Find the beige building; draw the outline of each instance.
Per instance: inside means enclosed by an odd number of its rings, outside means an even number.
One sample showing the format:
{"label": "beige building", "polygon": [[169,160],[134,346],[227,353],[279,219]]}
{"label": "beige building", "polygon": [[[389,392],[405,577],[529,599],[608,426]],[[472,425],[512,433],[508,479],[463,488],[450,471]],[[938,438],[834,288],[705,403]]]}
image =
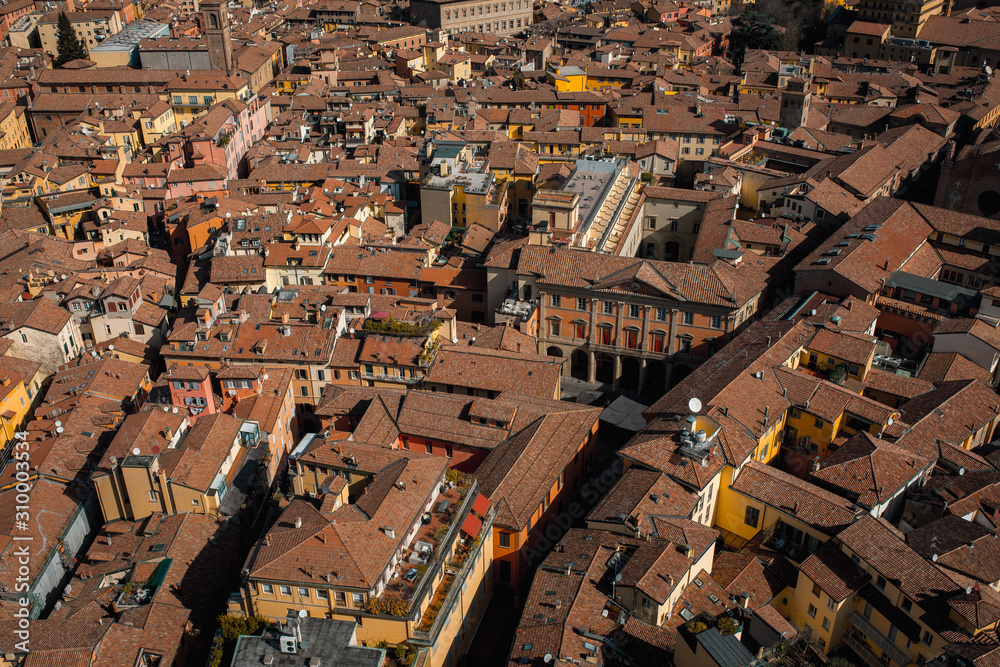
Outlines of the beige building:
{"label": "beige building", "polygon": [[[75,30],[78,38],[86,45],[88,52],[97,46],[104,40],[120,31],[122,27],[120,19],[116,13],[111,11],[96,11],[92,12],[68,12],[67,15]],[[58,21],[60,12],[53,11],[43,17],[37,24],[39,38],[43,50],[53,56],[57,55],[57,37]]]}
{"label": "beige building", "polygon": [[119,519],[138,520],[157,512],[171,514],[179,512],[218,515],[235,477],[246,459],[246,454],[258,441],[258,428],[243,429],[243,421],[223,413],[200,416],[193,427],[184,412],[154,410],[129,416],[113,440],[93,479],[104,516],[107,521]]}
{"label": "beige building", "polygon": [[916,38],[930,16],[939,15],[949,15],[951,6],[951,0],[918,0],[911,2],[904,0],[862,0],[856,7],[859,18],[865,21],[881,23],[891,23],[893,37]]}
{"label": "beige building", "polygon": [[439,29],[446,33],[473,32],[481,32],[503,35],[519,33],[531,24],[533,12],[531,0],[504,0],[496,2],[485,2],[481,0],[415,0],[411,5],[411,19],[415,24],[425,20],[428,28]]}

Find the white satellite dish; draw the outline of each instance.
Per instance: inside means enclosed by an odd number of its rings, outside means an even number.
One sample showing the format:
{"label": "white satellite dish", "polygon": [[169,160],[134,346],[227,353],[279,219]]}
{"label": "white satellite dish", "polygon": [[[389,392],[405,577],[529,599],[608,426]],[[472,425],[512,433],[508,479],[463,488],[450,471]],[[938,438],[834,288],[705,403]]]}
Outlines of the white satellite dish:
{"label": "white satellite dish", "polygon": [[263,376],[263,380],[265,380],[265,381],[269,379],[269,375],[268,374],[264,374]]}
{"label": "white satellite dish", "polygon": [[57,434],[61,434],[64,432],[64,428],[60,426],[56,430]]}
{"label": "white satellite dish", "polygon": [[349,333],[353,336],[355,332],[355,330],[352,326],[352,328],[350,328]]}
{"label": "white satellite dish", "polygon": [[136,456],[140,455],[141,451],[140,448],[136,447],[132,450],[133,455],[137,455]]}
{"label": "white satellite dish", "polygon": [[170,410],[169,406],[164,406],[163,409],[164,412],[169,412]]}
{"label": "white satellite dish", "polygon": [[700,412],[703,406],[701,401],[696,397],[692,397],[687,404],[689,408],[692,413],[696,413]]}
{"label": "white satellite dish", "polygon": [[172,413],[176,414],[178,412],[178,408],[177,407],[173,407],[172,409]]}
{"label": "white satellite dish", "polygon": [[551,662],[553,658],[552,654],[548,653],[543,657],[543,662],[546,664],[552,663]]}
{"label": "white satellite dish", "polygon": [[54,423],[57,427],[61,427],[62,426],[62,422],[60,420],[56,420]]}
{"label": "white satellite dish", "polygon": [[298,611],[298,617],[300,618],[304,618],[308,616],[308,612],[306,610],[302,609]]}
{"label": "white satellite dish", "polygon": [[110,344],[108,347],[109,350],[113,351],[115,349],[113,344]]}
{"label": "white satellite dish", "polygon": [[325,312],[327,308],[327,307],[324,303],[320,308],[321,312]]}
{"label": "white satellite dish", "polygon": [[887,426],[892,426],[894,422],[894,420],[890,417],[887,421]]}
{"label": "white satellite dish", "polygon": [[227,212],[226,215],[226,219],[231,218],[231,212]]}

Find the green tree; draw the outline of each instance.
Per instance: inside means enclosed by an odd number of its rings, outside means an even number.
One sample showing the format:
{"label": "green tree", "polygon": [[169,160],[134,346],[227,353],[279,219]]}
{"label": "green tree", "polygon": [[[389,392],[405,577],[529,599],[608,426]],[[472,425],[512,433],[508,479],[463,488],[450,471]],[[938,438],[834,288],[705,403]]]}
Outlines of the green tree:
{"label": "green tree", "polygon": [[73,26],[65,12],[61,12],[58,19],[57,36],[57,55],[54,63],[60,67],[66,63],[78,59],[86,59],[89,55],[85,44],[78,36]]}
{"label": "green tree", "polygon": [[732,20],[733,29],[730,34],[730,56],[737,73],[741,72],[747,49],[773,49],[778,39],[778,33],[770,17],[750,9]]}

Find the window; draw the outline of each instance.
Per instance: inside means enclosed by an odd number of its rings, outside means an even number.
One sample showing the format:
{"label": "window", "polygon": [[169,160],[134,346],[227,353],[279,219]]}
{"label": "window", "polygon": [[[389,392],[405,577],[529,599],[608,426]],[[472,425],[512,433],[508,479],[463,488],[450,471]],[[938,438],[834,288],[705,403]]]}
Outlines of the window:
{"label": "window", "polygon": [[650,335],[651,341],[651,348],[653,352],[660,353],[665,352],[665,334],[661,333],[653,333]]}
{"label": "window", "polygon": [[657,225],[657,216],[646,216],[646,225],[647,229],[656,229]]}
{"label": "window", "polygon": [[655,319],[658,321],[666,321],[667,317],[667,308],[657,308],[655,312]]}
{"label": "window", "polygon": [[560,307],[561,303],[561,299],[560,295],[550,295],[550,305],[554,307]]}
{"label": "window", "polygon": [[609,314],[609,315],[614,313],[614,302],[608,301],[603,301],[603,310],[604,314]]}
{"label": "window", "polygon": [[630,304],[629,307],[629,317],[634,318],[640,318],[640,305]]}
{"label": "window", "polygon": [[683,315],[683,323],[686,325],[694,325],[694,316],[693,312],[685,312]]}
{"label": "window", "polygon": [[337,605],[342,606],[346,606],[346,593],[339,591],[334,592],[335,597],[335,601]]}
{"label": "window", "polygon": [[831,625],[829,618],[824,618],[822,622],[822,626],[824,630],[829,630]]}
{"label": "window", "polygon": [[824,426],[824,422],[821,418],[816,418],[814,421],[814,427],[818,429],[822,429]]}
{"label": "window", "polygon": [[549,335],[556,337],[560,336],[561,324],[560,320],[554,319],[549,320]]}
{"label": "window", "polygon": [[598,343],[604,345],[611,345],[613,340],[612,329],[611,325],[602,325],[598,327]]}
{"label": "window", "polygon": [[510,548],[510,533],[500,532],[499,535],[499,546],[506,549]]}
{"label": "window", "polygon": [[630,328],[625,330],[624,334],[625,340],[625,346],[631,349],[639,349],[639,330]]}
{"label": "window", "polygon": [[361,608],[364,603],[364,595],[361,593],[352,593],[352,601],[355,608]]}
{"label": "window", "polygon": [[884,591],[887,583],[886,579],[882,576],[878,576],[876,582],[876,586],[879,590]]}
{"label": "window", "polygon": [[820,598],[822,594],[822,592],[818,584],[814,584],[812,591],[813,596]]}
{"label": "window", "polygon": [[898,636],[898,629],[895,625],[891,625],[887,634],[888,638],[894,643],[895,643]]}
{"label": "window", "polygon": [[828,598],[827,603],[827,607],[833,611],[836,607],[836,603],[833,598]]}
{"label": "window", "polygon": [[933,635],[929,630],[925,630],[921,640],[925,645],[930,646],[933,641]]}
{"label": "window", "polygon": [[308,598],[310,597],[309,593],[309,589],[300,587],[297,588],[298,598]]}
{"label": "window", "polygon": [[744,521],[746,525],[756,528],[758,526],[759,516],[759,509],[751,506],[747,506]]}
{"label": "window", "polygon": [[809,616],[815,618],[817,614],[817,609],[814,605],[810,603],[808,606],[808,612]]}
{"label": "window", "polygon": [[862,614],[866,619],[871,620],[872,612],[873,609],[870,603],[866,602]]}
{"label": "window", "polygon": [[574,324],[574,337],[577,339],[586,339],[586,323],[578,322]]}
{"label": "window", "polygon": [[27,343],[28,341],[28,340],[27,336],[23,333],[20,334],[23,343]]}
{"label": "window", "polygon": [[717,329],[722,327],[722,320],[721,316],[717,315],[713,315],[711,318],[711,327]]}
{"label": "window", "polygon": [[587,300],[584,298],[577,298],[576,303],[576,309],[582,311],[587,311]]}
{"label": "window", "polygon": [[262,594],[273,595],[273,586],[270,584],[261,584],[261,590]]}
{"label": "window", "polygon": [[291,596],[291,587],[289,586],[282,585],[280,586],[279,587],[279,594],[285,596]]}
{"label": "window", "polygon": [[908,597],[904,597],[901,604],[901,607],[905,612],[910,613],[912,609],[912,602]]}
{"label": "window", "polygon": [[157,502],[158,498],[158,495],[156,490],[150,490],[149,493],[149,500],[152,502]]}
{"label": "window", "polygon": [[317,599],[323,600],[327,600],[329,599],[329,595],[327,591],[323,590],[317,590],[315,591]]}

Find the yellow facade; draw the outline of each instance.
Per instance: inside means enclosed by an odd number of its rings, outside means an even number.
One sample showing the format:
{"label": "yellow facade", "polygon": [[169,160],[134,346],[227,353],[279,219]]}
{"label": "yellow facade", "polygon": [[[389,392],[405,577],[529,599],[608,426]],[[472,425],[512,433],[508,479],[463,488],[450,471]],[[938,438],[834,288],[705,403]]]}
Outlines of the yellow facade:
{"label": "yellow facade", "polygon": [[[160,98],[172,106],[175,119],[178,127],[186,126],[205,113],[213,105],[227,100],[234,99],[241,102],[250,98],[249,85],[245,84],[238,89],[228,88],[207,89],[203,87],[188,89],[173,86],[170,91],[160,93]],[[280,82],[278,84],[280,90]]]}
{"label": "yellow facade", "polygon": [[25,379],[14,382],[8,378],[0,379],[0,433],[0,451],[5,450],[14,438],[14,434],[18,432],[26,422],[32,403],[25,386]]}
{"label": "yellow facade", "polygon": [[0,149],[18,149],[27,148],[32,145],[23,107],[11,105],[6,116],[0,119]]}

